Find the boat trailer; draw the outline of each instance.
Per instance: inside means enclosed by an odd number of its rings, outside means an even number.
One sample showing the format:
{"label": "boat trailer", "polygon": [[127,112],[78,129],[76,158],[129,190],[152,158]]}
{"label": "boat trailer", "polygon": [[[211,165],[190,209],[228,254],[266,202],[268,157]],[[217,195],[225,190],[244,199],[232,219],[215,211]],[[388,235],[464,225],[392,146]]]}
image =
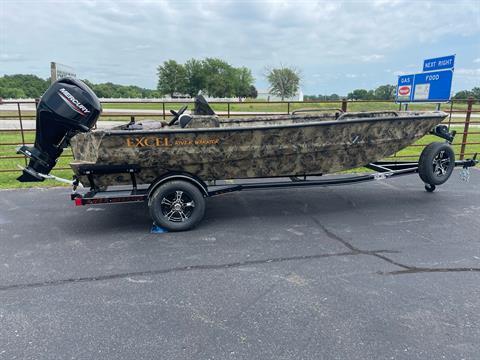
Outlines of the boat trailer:
{"label": "boat trailer", "polygon": [[[136,202],[147,202],[150,214],[156,225],[171,231],[182,231],[191,229],[201,221],[206,209],[205,198],[241,191],[343,185],[380,180],[418,173],[425,186],[426,192],[434,192],[437,186],[447,182],[455,167],[462,167],[460,175],[465,182],[469,180],[469,169],[478,163],[477,154],[471,159],[456,161],[452,145],[455,132],[449,132],[446,125],[437,125],[430,133],[446,140],[445,142],[432,142],[424,148],[417,162],[400,161],[396,162],[378,161],[365,165],[372,173],[325,176],[321,174],[295,175],[283,177],[253,178],[229,180],[212,180],[206,182],[192,174],[180,172],[170,172],[149,184],[138,186],[137,175],[143,170],[139,164],[113,165],[82,164],[78,169],[79,175],[88,179],[90,189],[82,194],[76,190],[81,186],[78,178],[72,180],[73,190],[71,196],[76,206]],[[95,183],[95,178],[113,174],[129,174],[131,181],[130,186],[105,188]],[[51,175],[41,175],[47,178],[57,178]]]}
{"label": "boat trailer", "polygon": [[[419,162],[394,162],[380,161],[364,166],[375,172],[358,175],[335,175],[324,177],[319,174],[299,177],[295,176],[280,178],[272,178],[256,179],[213,181],[208,184],[191,175],[179,173],[163,177],[160,182],[164,182],[174,179],[187,179],[202,188],[204,197],[211,197],[239,191],[310,187],[319,186],[330,186],[345,185],[386,179],[419,173]],[[137,166],[115,166],[115,169],[84,168],[84,172],[88,175],[90,182],[90,190],[82,195],[77,190],[79,181],[75,181],[71,197],[76,206],[147,201],[159,182],[155,182],[147,188],[138,188],[136,183],[135,176],[141,169]],[[100,190],[95,185],[93,176],[113,173],[127,173],[131,175],[132,187],[127,189],[121,188],[113,190]],[[475,155],[473,159],[455,161],[455,167],[462,167],[461,178],[468,182],[469,174],[469,168],[475,166],[478,162]],[[433,184],[425,184],[426,191],[433,192],[437,187]]]}

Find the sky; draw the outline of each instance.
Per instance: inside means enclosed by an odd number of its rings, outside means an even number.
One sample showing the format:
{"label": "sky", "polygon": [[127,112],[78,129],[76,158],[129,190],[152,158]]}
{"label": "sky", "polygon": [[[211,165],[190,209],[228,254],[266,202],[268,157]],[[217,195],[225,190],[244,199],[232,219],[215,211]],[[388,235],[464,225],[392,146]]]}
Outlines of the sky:
{"label": "sky", "polygon": [[219,57],[236,66],[245,66],[251,69],[258,89],[269,88],[264,76],[266,69],[281,65],[294,67],[302,72],[301,88],[305,94],[346,94],[356,88],[371,89],[383,84],[396,84],[398,75],[422,71],[423,59],[456,54],[453,91],[480,86],[480,1],[467,0],[447,1],[440,0],[430,1],[377,0],[365,1],[209,1],[135,1],[131,0],[103,1],[38,1],[0,0],[0,74],[31,73],[45,78],[49,76],[50,62],[54,61],[74,67],[77,77],[95,82],[108,82],[152,88],[157,84],[156,67],[165,60],[172,59],[182,62],[192,58]]}

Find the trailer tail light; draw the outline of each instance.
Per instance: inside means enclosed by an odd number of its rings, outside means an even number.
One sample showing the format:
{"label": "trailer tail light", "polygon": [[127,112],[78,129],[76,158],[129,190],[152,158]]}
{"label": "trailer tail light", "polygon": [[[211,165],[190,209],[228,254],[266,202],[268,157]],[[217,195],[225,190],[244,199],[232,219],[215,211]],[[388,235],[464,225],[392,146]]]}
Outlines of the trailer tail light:
{"label": "trailer tail light", "polygon": [[146,192],[136,195],[131,195],[131,194],[123,196],[110,196],[94,197],[97,193],[88,193],[82,196],[78,194],[72,195],[71,199],[75,202],[75,206],[80,206],[102,204],[116,203],[139,202],[144,202],[147,198],[147,193]]}

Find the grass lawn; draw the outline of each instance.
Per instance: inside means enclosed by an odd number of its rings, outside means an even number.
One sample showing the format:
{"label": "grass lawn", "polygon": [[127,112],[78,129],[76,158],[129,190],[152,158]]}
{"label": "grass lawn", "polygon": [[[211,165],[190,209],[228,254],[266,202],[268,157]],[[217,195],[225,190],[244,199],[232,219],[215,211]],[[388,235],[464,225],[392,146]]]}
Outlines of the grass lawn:
{"label": "grass lawn", "polygon": [[[63,184],[49,179],[39,183],[19,183],[16,179],[20,174],[20,170],[13,172],[0,172],[0,188],[40,187],[55,186],[60,186]],[[411,146],[397,153],[398,156],[409,156],[406,158],[397,158],[398,161],[411,160],[416,161],[423,147],[417,146]],[[21,145],[22,141],[20,132],[11,132],[5,133],[0,131],[0,143],[12,143]],[[17,165],[25,166],[25,160],[23,158],[5,159],[0,159],[0,170],[12,169],[16,169]],[[68,168],[68,165],[72,158],[70,150],[66,149],[63,154],[58,163],[57,168]],[[15,149],[17,145],[0,145],[0,156],[16,156]],[[71,169],[65,170],[55,170],[51,173],[64,178],[71,179],[72,175]],[[427,144],[434,141],[441,141],[439,138],[432,135],[427,135],[418,141],[417,144]],[[453,146],[456,154],[460,153],[460,144],[462,140],[462,134],[458,134],[455,139]],[[466,152],[469,153],[480,152],[480,145],[467,145]],[[480,134],[470,134],[467,141],[471,142],[480,143]],[[34,140],[34,132],[25,133],[25,142],[31,144]],[[451,127],[459,132],[463,132],[463,127]],[[475,127],[472,131],[479,132]]]}

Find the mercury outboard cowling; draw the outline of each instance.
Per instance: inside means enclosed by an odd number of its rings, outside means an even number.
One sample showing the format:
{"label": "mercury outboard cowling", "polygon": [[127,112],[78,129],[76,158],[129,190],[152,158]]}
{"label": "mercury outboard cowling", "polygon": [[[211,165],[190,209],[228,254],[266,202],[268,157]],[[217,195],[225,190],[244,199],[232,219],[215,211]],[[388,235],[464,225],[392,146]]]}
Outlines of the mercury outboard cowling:
{"label": "mercury outboard cowling", "polygon": [[102,110],[98,98],[84,82],[73,78],[63,78],[53,83],[43,95],[37,107],[36,120],[36,134],[34,147],[22,146],[16,151],[30,158],[29,166],[23,170],[23,174],[17,179],[22,182],[41,181],[45,179],[38,174],[47,175],[55,165],[64,148],[68,146],[69,140],[79,132],[88,132],[93,128]]}

